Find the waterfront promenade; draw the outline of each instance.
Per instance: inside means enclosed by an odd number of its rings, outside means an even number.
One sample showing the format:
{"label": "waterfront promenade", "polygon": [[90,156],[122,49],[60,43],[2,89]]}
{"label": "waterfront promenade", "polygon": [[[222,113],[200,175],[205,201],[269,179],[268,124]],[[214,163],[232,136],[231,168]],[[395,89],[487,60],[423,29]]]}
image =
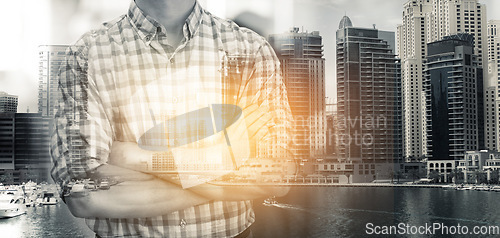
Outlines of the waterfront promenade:
{"label": "waterfront promenade", "polygon": [[417,188],[443,188],[441,187],[446,186],[449,184],[403,184],[381,183],[352,183],[348,184],[332,183],[279,183],[276,185],[283,186],[296,186],[303,187],[307,186],[326,187],[394,187]]}
{"label": "waterfront promenade", "polygon": [[[442,188],[451,184],[407,184],[403,183],[399,184],[391,183],[348,183],[350,184],[344,183],[331,183],[319,182],[321,183],[313,182],[296,182],[290,183],[276,182],[271,183],[260,183],[262,184],[257,183],[258,185],[279,186],[302,187],[390,187],[413,188]],[[216,182],[220,185],[231,186],[248,186],[255,185],[255,183],[230,183]]]}

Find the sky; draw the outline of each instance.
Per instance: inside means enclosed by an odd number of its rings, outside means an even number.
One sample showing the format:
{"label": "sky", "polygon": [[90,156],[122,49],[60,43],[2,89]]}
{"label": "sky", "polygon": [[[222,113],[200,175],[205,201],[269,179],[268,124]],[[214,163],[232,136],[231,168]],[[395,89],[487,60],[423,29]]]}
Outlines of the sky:
{"label": "sky", "polygon": [[[11,9],[0,14],[0,26],[4,33],[0,40],[0,90],[19,96],[18,112],[26,112],[27,108],[32,112],[37,112],[38,78],[38,45],[71,44],[81,35],[88,30],[96,27],[102,22],[111,20],[120,15],[126,13],[130,0],[15,0],[17,1],[0,0],[3,9]],[[347,15],[351,19],[354,26],[372,28],[374,23],[377,29],[388,31],[395,31],[397,26],[401,22],[402,6],[408,0],[199,0],[201,4],[214,14],[221,17],[234,19],[266,36],[273,33],[283,33],[293,26],[297,26],[305,31],[319,31],[323,38],[324,52],[326,63],[326,93],[331,103],[336,96],[335,61],[335,34],[342,16]],[[487,19],[500,19],[500,0],[480,0],[480,2],[487,5]]]}

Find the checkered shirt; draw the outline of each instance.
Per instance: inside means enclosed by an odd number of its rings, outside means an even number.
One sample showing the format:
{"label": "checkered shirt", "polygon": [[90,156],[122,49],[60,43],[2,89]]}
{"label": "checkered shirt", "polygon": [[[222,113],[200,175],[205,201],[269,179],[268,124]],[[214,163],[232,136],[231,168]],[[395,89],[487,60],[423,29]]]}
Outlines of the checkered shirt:
{"label": "checkered shirt", "polygon": [[[251,103],[256,103],[267,110],[274,117],[265,129],[275,133],[291,125],[291,117],[276,55],[264,38],[247,29],[239,27],[231,21],[217,18],[206,11],[197,3],[183,26],[184,39],[176,49],[169,45],[165,28],[143,12],[132,1],[128,13],[111,22],[104,23],[102,27],[87,33],[73,45],[68,48],[66,64],[62,66],[59,76],[59,90],[61,94],[55,119],[51,150],[54,165],[51,172],[55,181],[64,189],[72,179],[88,178],[89,172],[107,161],[113,141],[137,141],[143,133],[154,126],[155,119],[185,113],[211,104],[232,103],[244,108]],[[250,201],[215,201],[156,217],[131,219],[85,219],[90,228],[102,237],[166,237],[229,237],[237,235],[251,225],[255,219]],[[223,66],[221,62],[239,57],[237,72],[242,77],[225,80],[223,76],[233,69]]]}

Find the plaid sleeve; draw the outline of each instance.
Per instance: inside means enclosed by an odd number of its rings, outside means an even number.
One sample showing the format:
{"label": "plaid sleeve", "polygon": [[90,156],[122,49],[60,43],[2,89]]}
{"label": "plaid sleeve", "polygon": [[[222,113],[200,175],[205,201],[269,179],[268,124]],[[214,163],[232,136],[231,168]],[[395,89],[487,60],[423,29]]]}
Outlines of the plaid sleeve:
{"label": "plaid sleeve", "polygon": [[88,61],[87,56],[88,48],[83,44],[78,44],[68,48],[66,52],[66,60],[65,64],[61,66],[58,76],[58,83],[59,101],[54,118],[51,142],[51,155],[53,163],[51,174],[55,182],[63,188],[73,179],[83,179],[89,177],[89,172],[107,161],[112,141],[112,130],[110,117],[106,114],[95,83],[88,73]]}

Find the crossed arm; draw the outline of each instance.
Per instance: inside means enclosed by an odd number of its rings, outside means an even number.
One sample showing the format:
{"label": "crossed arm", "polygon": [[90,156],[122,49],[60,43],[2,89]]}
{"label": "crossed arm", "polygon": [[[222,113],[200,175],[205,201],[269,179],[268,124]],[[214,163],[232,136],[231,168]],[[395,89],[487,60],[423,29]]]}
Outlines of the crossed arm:
{"label": "crossed arm", "polygon": [[[87,196],[76,196],[72,194],[66,198],[66,202],[72,214],[78,217],[89,218],[99,217],[104,218],[132,218],[157,216],[180,210],[212,201],[234,201],[255,199],[267,196],[284,196],[288,191],[288,187],[250,185],[240,186],[228,186],[208,184],[199,185],[185,190],[174,180],[160,179],[152,175],[136,171],[132,168],[127,168],[125,161],[127,157],[150,156],[152,152],[141,150],[135,142],[116,142],[113,145],[109,163],[98,167],[95,176],[102,178],[110,177],[117,178],[120,182],[109,189],[89,192]],[[123,165],[118,167],[119,162]]]}
{"label": "crossed arm", "polygon": [[96,217],[105,218],[129,218],[148,217],[162,215],[189,207],[208,202],[209,199],[187,190],[184,190],[178,186],[161,180],[150,175],[113,165],[106,164],[101,166],[97,169],[98,177],[120,177],[120,183],[111,187],[109,190],[101,190],[89,192],[87,196],[78,196],[73,193],[65,199],[69,209],[75,217],[90,218]]}

